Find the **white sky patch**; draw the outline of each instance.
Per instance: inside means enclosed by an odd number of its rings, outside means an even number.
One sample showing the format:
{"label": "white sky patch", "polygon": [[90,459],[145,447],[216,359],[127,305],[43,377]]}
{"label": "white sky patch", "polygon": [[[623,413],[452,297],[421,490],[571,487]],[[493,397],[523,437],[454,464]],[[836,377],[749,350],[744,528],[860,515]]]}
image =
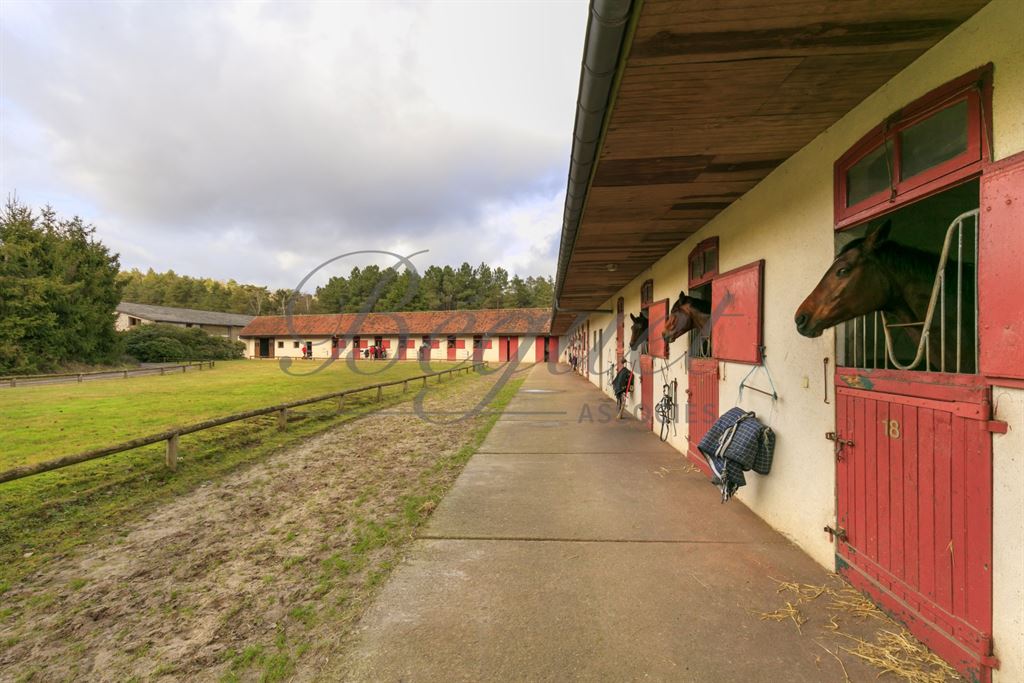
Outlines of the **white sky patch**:
{"label": "white sky patch", "polygon": [[123,255],[121,265],[288,286],[330,256],[358,249],[432,250],[416,259],[418,266],[485,262],[528,275],[553,275],[587,11],[586,1],[563,2],[335,3],[0,3],[0,190],[35,206],[50,202],[61,214],[77,214],[96,224],[100,237]]}

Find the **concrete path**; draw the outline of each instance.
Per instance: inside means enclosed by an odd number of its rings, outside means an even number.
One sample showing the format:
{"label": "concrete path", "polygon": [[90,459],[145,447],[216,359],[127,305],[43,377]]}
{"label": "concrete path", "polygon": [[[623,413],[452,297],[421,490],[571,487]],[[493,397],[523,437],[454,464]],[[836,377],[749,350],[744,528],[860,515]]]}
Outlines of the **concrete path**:
{"label": "concrete path", "polygon": [[[794,623],[761,619],[796,596],[780,594],[777,579],[819,585],[830,580],[828,573],[735,500],[722,506],[716,490],[676,452],[632,420],[602,420],[612,403],[582,378],[537,366],[438,509],[405,564],[398,568],[364,619],[347,667],[350,681],[564,681],[568,680],[777,681],[844,681],[840,662],[826,651],[850,644],[820,627],[828,622],[825,599],[799,606],[810,621],[800,634]],[[873,680],[878,672],[841,652],[850,681]],[[870,638],[878,622],[843,629]]]}

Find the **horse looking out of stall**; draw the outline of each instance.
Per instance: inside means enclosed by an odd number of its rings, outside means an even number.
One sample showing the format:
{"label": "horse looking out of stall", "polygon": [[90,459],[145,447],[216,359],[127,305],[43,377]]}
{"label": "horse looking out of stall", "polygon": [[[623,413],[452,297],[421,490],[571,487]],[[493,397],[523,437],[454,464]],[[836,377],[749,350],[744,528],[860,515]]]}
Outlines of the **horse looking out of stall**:
{"label": "horse looking out of stall", "polygon": [[671,343],[683,334],[695,329],[700,331],[705,338],[710,332],[709,322],[711,317],[711,307],[709,302],[691,297],[680,291],[679,297],[670,310],[669,316],[666,320],[663,336],[667,344]]}
{"label": "horse looking out of stall", "polygon": [[[865,237],[853,240],[842,249],[814,289],[797,309],[794,319],[798,332],[805,337],[819,337],[825,329],[876,311],[880,311],[888,315],[888,323],[908,336],[915,347],[919,344],[923,331],[923,325],[911,325],[925,320],[940,258],[933,254],[888,240],[892,221],[870,230]],[[941,354],[940,316],[937,308],[930,328],[929,365],[940,368]],[[974,372],[974,340],[969,337],[961,368],[961,372]],[[957,367],[955,344],[946,343],[945,368]],[[947,340],[956,327],[955,310],[952,325],[946,325]],[[969,293],[973,298],[973,277],[969,277]],[[955,297],[946,296],[947,308]]]}
{"label": "horse looking out of stall", "polygon": [[640,345],[647,342],[648,338],[648,319],[646,311],[641,311],[639,316],[629,313],[632,321],[631,328],[631,334],[629,342],[629,348],[634,351],[638,349]]}

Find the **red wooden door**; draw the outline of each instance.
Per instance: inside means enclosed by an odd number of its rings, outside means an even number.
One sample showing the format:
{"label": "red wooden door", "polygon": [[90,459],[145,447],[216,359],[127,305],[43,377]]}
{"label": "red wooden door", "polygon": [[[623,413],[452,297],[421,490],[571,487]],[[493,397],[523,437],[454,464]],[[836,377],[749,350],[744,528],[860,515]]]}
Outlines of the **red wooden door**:
{"label": "red wooden door", "polygon": [[536,336],[535,341],[535,362],[540,363],[544,362],[545,344],[546,337],[542,336]]}
{"label": "red wooden door", "polygon": [[519,336],[509,336],[509,347],[508,356],[510,361],[518,361],[518,346]]}
{"label": "red wooden door", "polygon": [[456,355],[457,341],[453,340],[449,340],[447,347],[447,361],[456,361]]}
{"label": "red wooden door", "polygon": [[508,336],[498,336],[499,352],[499,362],[506,362],[508,359],[508,349],[509,351]]}
{"label": "red wooden door", "polygon": [[621,363],[624,355],[624,300],[621,296],[617,302],[616,325],[616,364]]}
{"label": "red wooden door", "polygon": [[640,357],[641,401],[642,419],[646,424],[648,429],[653,429],[654,399],[654,384],[653,357],[642,353]]}
{"label": "red wooden door", "polygon": [[[992,583],[992,474],[991,435],[987,430],[988,406],[983,388],[946,387],[953,401],[853,388],[848,385],[877,387],[881,380],[847,376],[846,382],[836,375],[837,436],[854,444],[841,446],[837,454],[837,522],[846,534],[837,544],[836,569],[888,611],[899,617],[915,635],[972,681],[991,681]],[[938,394],[933,383],[928,389],[931,396]]]}
{"label": "red wooden door", "polygon": [[559,356],[559,350],[558,337],[552,336],[548,338],[548,358],[550,363],[557,363]]}
{"label": "red wooden door", "polygon": [[688,435],[688,454],[691,460],[710,475],[705,459],[700,453],[697,446],[719,415],[718,360],[713,358],[690,358],[687,373],[688,381],[686,414]]}

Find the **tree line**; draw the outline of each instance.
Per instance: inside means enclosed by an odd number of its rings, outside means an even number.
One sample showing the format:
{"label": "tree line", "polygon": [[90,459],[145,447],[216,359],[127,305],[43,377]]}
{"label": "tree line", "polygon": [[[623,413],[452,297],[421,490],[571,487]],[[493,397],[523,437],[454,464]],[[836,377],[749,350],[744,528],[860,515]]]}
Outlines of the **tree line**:
{"label": "tree line", "polygon": [[122,344],[114,328],[115,308],[122,298],[119,258],[94,237],[95,229],[78,218],[60,219],[49,206],[36,213],[11,198],[0,212],[0,373],[29,373],[47,371],[69,362],[97,364],[115,362],[120,358]]}
{"label": "tree line", "polygon": [[464,263],[456,269],[450,266],[430,266],[420,274],[372,265],[361,268],[355,266],[347,276],[334,276],[312,294],[249,284],[180,275],[172,271],[161,273],[150,269],[145,272],[135,269],[120,274],[119,280],[123,287],[123,300],[138,303],[257,315],[283,314],[290,305],[292,314],[356,312],[370,310],[381,312],[402,311],[550,307],[553,295],[552,278],[511,275],[504,269],[481,264],[476,267]]}
{"label": "tree line", "polygon": [[[36,212],[11,198],[0,211],[0,374],[48,373],[68,364],[109,364],[123,361],[127,342],[137,351],[144,347],[150,355],[176,356],[194,353],[235,355],[235,348],[198,348],[194,337],[169,334],[157,335],[158,330],[118,334],[114,328],[116,306],[122,301],[256,315],[282,314],[290,305],[292,313],[378,312],[536,307],[550,307],[554,286],[551,277],[520,277],[487,265],[431,266],[420,274],[372,265],[353,268],[347,276],[334,276],[312,294],[228,281],[133,269],[122,273],[119,258],[95,237],[95,228],[78,218],[60,218],[49,206]],[[154,342],[155,335],[167,339]]]}

